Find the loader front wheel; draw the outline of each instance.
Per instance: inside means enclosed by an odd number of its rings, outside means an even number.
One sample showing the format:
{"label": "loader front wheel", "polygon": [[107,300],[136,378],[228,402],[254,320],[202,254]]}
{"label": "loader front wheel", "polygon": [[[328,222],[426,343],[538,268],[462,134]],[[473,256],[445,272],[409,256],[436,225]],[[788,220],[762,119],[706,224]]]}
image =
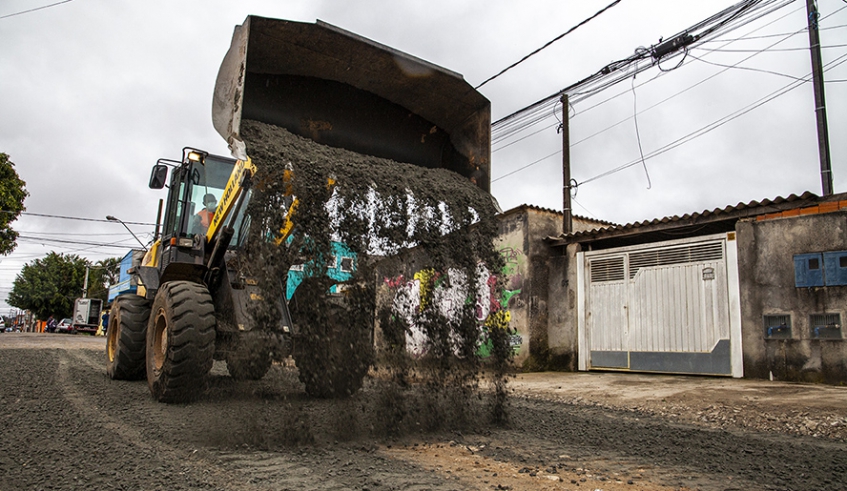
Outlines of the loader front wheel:
{"label": "loader front wheel", "polygon": [[148,384],[153,398],[160,402],[188,402],[198,397],[205,390],[208,373],[212,367],[215,348],[215,320],[212,299],[205,286],[187,281],[172,281],[161,286],[154,300],[147,329],[147,348],[146,363]]}
{"label": "loader front wheel", "polygon": [[122,295],[116,299],[111,311],[107,333],[107,372],[110,378],[116,380],[139,380],[145,378],[146,336],[146,331],[150,313],[150,303],[143,297],[136,295]]}

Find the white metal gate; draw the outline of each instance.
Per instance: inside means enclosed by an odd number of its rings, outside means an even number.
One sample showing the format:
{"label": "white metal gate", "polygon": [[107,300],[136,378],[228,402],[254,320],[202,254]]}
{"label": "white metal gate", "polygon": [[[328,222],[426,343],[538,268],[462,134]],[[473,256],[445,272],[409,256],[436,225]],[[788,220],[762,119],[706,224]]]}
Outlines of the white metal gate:
{"label": "white metal gate", "polygon": [[594,368],[677,373],[692,373],[741,376],[740,315],[734,234],[722,235],[582,253],[578,265],[580,311],[579,315],[580,369]]}

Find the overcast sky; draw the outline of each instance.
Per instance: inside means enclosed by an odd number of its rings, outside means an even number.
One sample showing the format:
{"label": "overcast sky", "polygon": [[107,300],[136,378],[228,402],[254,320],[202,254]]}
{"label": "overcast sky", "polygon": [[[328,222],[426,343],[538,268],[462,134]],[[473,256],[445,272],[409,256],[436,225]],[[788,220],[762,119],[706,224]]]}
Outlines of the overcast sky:
{"label": "overcast sky", "polygon": [[[251,14],[307,22],[321,20],[462,74],[474,86],[608,5],[612,0],[504,1],[277,0],[76,0],[18,15],[13,14],[53,4],[59,0],[0,0],[0,151],[9,154],[30,193],[26,213],[13,225],[21,234],[17,251],[0,259],[0,313],[9,313],[5,298],[21,266],[52,251],[78,254],[93,260],[122,255],[136,243],[121,225],[103,221],[110,214],[128,222],[153,223],[161,192],[147,189],[150,168],[159,157],[179,159],[184,145],[226,155],[228,148],[212,127],[210,112],[215,78],[235,26]],[[690,53],[678,69],[664,72],[655,67],[572,108],[570,125],[572,176],[579,183],[639,158],[636,122],[645,155],[747,107],[811,72],[804,1],[797,1],[724,37],[728,39],[747,38],[731,43],[708,43]],[[673,150],[578,188],[574,213],[621,224],[702,211],[766,198],[821,191],[812,86],[808,82]],[[626,0],[479,90],[490,100],[494,121],[580,80],[614,60],[625,58],[734,4],[737,0]],[[492,191],[504,210],[524,203],[561,210],[562,204],[561,140],[551,119],[545,130],[492,154]],[[826,97],[835,192],[847,192],[847,62],[826,72]],[[847,54],[847,1],[819,0],[824,64]],[[152,237],[152,226],[131,224],[144,243]],[[773,35],[799,32],[765,52],[754,53],[784,38]],[[733,65],[753,55],[732,70],[706,63]],[[497,179],[531,163],[525,170]]]}

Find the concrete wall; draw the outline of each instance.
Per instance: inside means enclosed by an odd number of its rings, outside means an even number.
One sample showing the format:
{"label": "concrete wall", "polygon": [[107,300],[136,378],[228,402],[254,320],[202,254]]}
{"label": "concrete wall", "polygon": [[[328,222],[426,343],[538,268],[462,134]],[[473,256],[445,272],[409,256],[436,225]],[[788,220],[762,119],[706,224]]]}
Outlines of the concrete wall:
{"label": "concrete wall", "polygon": [[[831,286],[807,288],[795,288],[794,265],[793,255],[798,254],[847,250],[847,212],[838,212],[758,221],[750,219],[738,222],[736,226],[741,297],[744,376],[750,378],[773,378],[777,380],[847,383],[847,339],[815,339],[810,329],[809,316],[814,313],[840,313],[842,322],[847,321],[847,286]],[[764,329],[763,315],[791,315],[791,334],[787,339],[768,338]]]}
{"label": "concrete wall", "polygon": [[564,371],[577,371],[578,355],[577,281],[576,254],[580,250],[578,244],[572,244],[564,248],[556,248],[557,254],[551,258],[551,266],[548,285],[550,301],[548,315],[548,341],[549,345],[548,362],[549,368]]}
{"label": "concrete wall", "polygon": [[[501,217],[501,226],[498,247],[507,260],[506,275],[512,287],[516,287],[508,306],[512,319],[510,326],[521,336],[522,346],[515,361],[525,370],[554,370],[575,371],[577,361],[576,270],[568,267],[574,262],[577,246],[570,246],[567,250],[549,247],[543,238],[561,235],[563,215],[552,211],[520,207],[505,213]],[[574,216],[572,229],[577,232],[598,228],[598,223]],[[516,265],[514,269],[509,268],[510,263]]]}

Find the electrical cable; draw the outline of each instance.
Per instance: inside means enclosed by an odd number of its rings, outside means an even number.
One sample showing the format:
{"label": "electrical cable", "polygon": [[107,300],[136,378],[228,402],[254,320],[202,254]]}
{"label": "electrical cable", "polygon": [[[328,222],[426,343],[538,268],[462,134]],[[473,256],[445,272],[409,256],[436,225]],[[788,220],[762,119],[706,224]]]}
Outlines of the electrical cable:
{"label": "electrical cable", "polygon": [[3,19],[32,12],[45,9],[66,3],[68,3],[73,0],[64,0],[59,2],[48,5],[27,10],[5,15],[1,16],[0,15],[0,19]]}
{"label": "electrical cable", "polygon": [[[127,232],[111,233],[79,233],[57,232],[29,231],[30,230],[15,230],[20,234],[59,236],[65,237],[68,236],[95,237],[96,236],[108,236],[112,237],[119,236],[126,236]],[[152,235],[152,232],[139,232],[138,235]]]}
{"label": "electrical cable", "polygon": [[[726,72],[736,66],[725,66],[724,64],[725,69],[717,72],[680,91],[675,93],[639,112],[638,114],[642,114],[708,81]],[[793,36],[808,30],[805,27],[792,33],[785,33],[780,35],[783,39],[772,44],[765,48],[755,51],[754,55],[741,60],[738,64],[742,63],[763,52],[769,51],[772,47],[777,45]],[[626,118],[599,131],[571,144],[571,147],[590,139],[623,123],[631,118]],[[609,98],[593,106],[584,109],[580,114],[584,114],[588,111],[601,105],[630,91],[627,90]],[[751,32],[755,32],[785,17],[783,16]],[[641,87],[661,76],[661,73],[655,77],[642,84],[637,85],[636,88]],[[837,11],[827,17],[839,12]],[[797,11],[795,10],[789,14]]]}
{"label": "electrical cable", "polygon": [[540,162],[556,155],[562,153],[562,150],[558,150],[553,153],[539,159],[535,161],[520,168],[503,175],[497,178],[491,180],[491,184],[502,179],[534,165]]}
{"label": "electrical cable", "polygon": [[647,179],[648,184],[647,189],[651,189],[652,185],[651,181],[644,157],[638,124],[637,117],[637,101],[634,83],[636,75],[633,75],[631,88],[632,92],[633,100],[633,118],[637,140],[640,156],[641,154],[641,160]]}
{"label": "electrical cable", "polygon": [[474,88],[477,90],[484,85],[502,75],[513,68],[517,66],[536,54],[545,49],[557,41],[561,39],[605,12],[619,3],[622,0],[614,0],[614,1],[590,17],[582,21],[568,30],[522,58],[516,62],[510,65],[493,76],[488,78],[477,86]]}
{"label": "electrical cable", "polygon": [[689,50],[687,48],[683,48],[684,53],[682,58],[677,64],[677,65],[672,68],[668,69],[663,69],[661,66],[660,60],[657,60],[656,65],[659,70],[666,73],[673,71],[681,67],[684,63],[688,55]]}
{"label": "electrical cable", "polygon": [[[702,136],[735,119],[803,85],[803,81],[795,81],[769,94],[763,98],[747,106],[694,131],[650,153],[643,158],[650,159],[673,149],[698,137]],[[641,159],[637,159],[582,181],[579,185],[580,186],[599,179],[613,174],[638,164]],[[826,69],[831,69],[844,63],[847,62],[847,53],[829,63]]]}
{"label": "electrical cable", "polygon": [[[16,250],[8,255],[6,260],[24,261],[44,257],[44,253],[28,253],[22,255]],[[67,248],[61,253],[68,253],[66,254],[86,252],[90,254],[101,255],[112,257],[114,257],[113,253],[92,251],[92,250],[98,248],[95,246],[76,249]],[[29,245],[36,245],[34,244],[26,244]]]}
{"label": "electrical cable", "polygon": [[[696,47],[697,50],[710,52],[731,53],[759,52],[761,50],[746,49],[712,49],[700,47]],[[803,47],[774,49],[764,50],[767,52],[781,52],[804,51],[808,51],[810,47],[807,46]],[[821,49],[830,49],[847,47],[847,44],[834,45],[820,46]]]}
{"label": "electrical cable", "polygon": [[[804,8],[805,7],[800,7],[800,8],[790,11],[783,15],[748,32],[745,36],[762,30]],[[629,92],[627,89],[617,94],[583,110],[580,114],[584,114],[587,112]],[[641,84],[637,85],[636,88],[641,87],[657,79],[663,75],[662,71],[654,77]],[[727,46],[733,43],[735,41],[728,41],[723,46]],[[784,37],[795,33],[787,33],[779,36]],[[689,49],[695,48],[698,46],[691,45]],[[700,42],[712,42],[709,40],[704,40]],[[806,30],[805,26],[801,32]],[[681,94],[687,90],[683,90]],[[700,84],[699,83],[694,85],[696,86]],[[709,77],[710,79],[714,77]]]}
{"label": "electrical cable", "polygon": [[575,197],[572,197],[573,202],[574,202],[582,208],[590,217],[596,219],[594,220],[599,220],[596,215],[586,208],[583,204],[578,201],[577,201]]}
{"label": "electrical cable", "polygon": [[[109,220],[79,217],[35,213],[29,212],[20,212],[20,215],[43,217],[44,218],[52,218],[83,221],[100,222],[115,223]],[[123,223],[130,225],[151,226],[155,226],[155,223],[123,221]],[[5,210],[0,210],[0,213],[14,214],[16,212]]]}
{"label": "electrical cable", "polygon": [[[751,40],[761,39],[773,37],[780,37],[785,35],[788,33],[779,33],[777,34],[773,34],[757,36],[746,36],[738,38],[720,39],[721,38],[705,41],[703,43],[711,43],[731,42]],[[837,26],[824,27],[817,29],[820,31],[843,28],[847,27],[847,25],[839,25]],[[805,6],[797,9],[798,10],[805,8]],[[803,30],[806,31],[807,27]],[[843,1],[847,2],[847,0]]]}
{"label": "electrical cable", "polygon": [[[716,73],[681,91],[674,94],[643,110],[638,114],[643,113],[685,92],[725,72],[734,67],[728,67],[723,70]],[[806,27],[794,32],[782,34],[783,39],[776,42],[763,49],[757,51],[752,55],[739,62],[739,64],[759,54],[768,50],[793,36],[806,31]],[[573,143],[569,146],[571,147],[588,140],[631,119],[628,117],[587,137]],[[792,14],[801,9],[796,9],[750,32],[751,33],[758,31]],[[622,95],[624,92],[618,94],[584,110],[579,114],[584,114],[585,112]],[[517,141],[523,140],[542,131],[547,128],[542,129],[513,142],[507,144],[493,150],[493,152],[508,146]],[[659,77],[663,74],[661,72],[654,77],[637,87],[643,86]],[[831,17],[847,7],[844,7],[826,16],[825,18]],[[732,43],[732,41],[728,41],[724,46]],[[524,170],[527,166],[520,168]],[[840,82],[836,80],[834,82]]]}
{"label": "electrical cable", "polygon": [[805,82],[811,81],[809,79],[805,79],[782,73],[773,71],[748,67],[744,67],[735,65],[726,65],[708,61],[693,55],[690,56],[694,59],[710,65],[726,68],[751,71],[756,72],[770,74]]}
{"label": "electrical cable", "polygon": [[18,240],[23,240],[32,243],[40,243],[45,246],[44,242],[52,243],[82,245],[88,245],[100,247],[112,247],[126,249],[127,247],[124,243],[122,246],[121,242],[126,242],[131,239],[127,239],[111,243],[103,243],[93,242],[77,241],[58,239],[36,237],[20,236],[19,235]]}
{"label": "electrical cable", "polygon": [[[550,101],[557,99],[564,93],[574,96],[579,95],[581,100],[600,92],[630,76],[632,65],[636,65],[635,72],[638,73],[654,66],[659,60],[648,54],[648,50],[644,49],[627,58],[610,63],[593,74],[541,100],[496,121],[492,125],[493,135],[492,142],[497,142],[538,123],[550,114],[549,107]],[[718,36],[732,31],[785,6],[793,0],[747,0],[724,10],[671,38],[676,39],[691,35],[698,43],[707,41],[709,36]],[[678,51],[664,54],[660,59],[670,58],[679,55]],[[734,20],[738,21],[738,25],[729,25]],[[572,103],[579,102],[572,97]],[[583,91],[575,93],[576,88]],[[625,68],[629,73],[623,74]]]}

